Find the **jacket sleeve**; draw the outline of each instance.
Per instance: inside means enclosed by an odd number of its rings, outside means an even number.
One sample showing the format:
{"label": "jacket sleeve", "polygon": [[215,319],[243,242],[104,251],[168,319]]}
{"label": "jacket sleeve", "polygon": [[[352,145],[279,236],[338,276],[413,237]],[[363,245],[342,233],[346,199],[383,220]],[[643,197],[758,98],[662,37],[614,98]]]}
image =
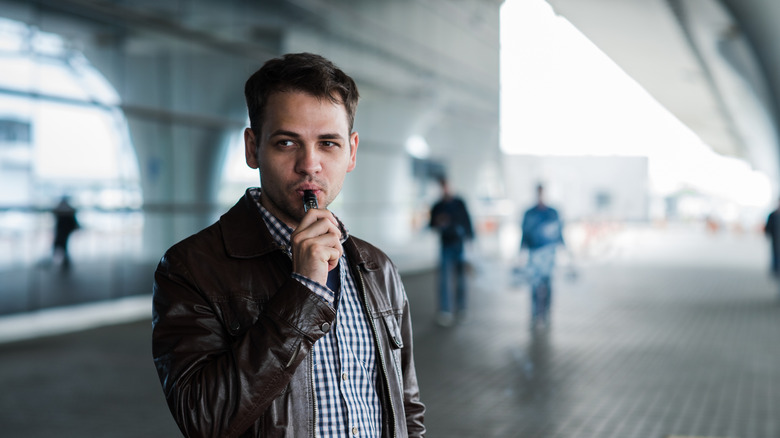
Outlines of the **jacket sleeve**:
{"label": "jacket sleeve", "polygon": [[525,211],[521,224],[521,235],[520,250],[526,249],[530,248],[530,221],[529,217],[530,213]]}
{"label": "jacket sleeve", "polygon": [[425,407],[420,398],[419,390],[413,356],[413,344],[412,327],[408,300],[405,300],[401,328],[404,345],[401,356],[404,388],[404,410],[406,418],[407,429],[409,437],[423,437],[425,433],[424,419]]}
{"label": "jacket sleeve", "polygon": [[473,226],[469,212],[467,207],[465,201],[461,200],[461,205],[463,225],[465,229],[465,236],[468,240],[474,238],[474,231]]}
{"label": "jacket sleeve", "polygon": [[[292,277],[285,281],[277,292],[258,311],[258,318],[248,327],[241,327],[238,319],[226,326],[224,319],[183,262],[183,254],[169,251],[160,262],[156,271],[153,292],[153,356],[168,405],[180,429],[186,437],[231,437],[239,435],[252,425],[289,383],[296,369],[310,352],[315,341],[323,336],[335,319],[335,311]],[[247,306],[252,305],[245,302],[231,304]]]}

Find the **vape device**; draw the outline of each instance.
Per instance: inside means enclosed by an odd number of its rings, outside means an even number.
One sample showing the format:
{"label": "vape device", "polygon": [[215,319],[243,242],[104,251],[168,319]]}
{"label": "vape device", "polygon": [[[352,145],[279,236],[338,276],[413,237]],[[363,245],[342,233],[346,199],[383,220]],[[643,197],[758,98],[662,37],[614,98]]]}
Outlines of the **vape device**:
{"label": "vape device", "polygon": [[316,196],[312,190],[304,190],[303,198],[304,210],[306,212],[312,208],[318,208],[318,202]]}

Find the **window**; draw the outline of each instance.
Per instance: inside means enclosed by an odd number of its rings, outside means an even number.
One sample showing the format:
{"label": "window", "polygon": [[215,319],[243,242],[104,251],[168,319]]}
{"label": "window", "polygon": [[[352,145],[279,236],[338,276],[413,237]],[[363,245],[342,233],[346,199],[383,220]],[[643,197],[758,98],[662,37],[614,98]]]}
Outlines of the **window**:
{"label": "window", "polygon": [[54,218],[49,212],[66,194],[79,212],[78,219],[82,227],[70,243],[71,253],[77,257],[102,257],[113,251],[132,252],[133,246],[140,247],[142,219],[138,164],[133,150],[118,93],[81,53],[60,36],[45,32],[21,22],[0,18],[0,109],[0,267],[38,261],[50,255]]}

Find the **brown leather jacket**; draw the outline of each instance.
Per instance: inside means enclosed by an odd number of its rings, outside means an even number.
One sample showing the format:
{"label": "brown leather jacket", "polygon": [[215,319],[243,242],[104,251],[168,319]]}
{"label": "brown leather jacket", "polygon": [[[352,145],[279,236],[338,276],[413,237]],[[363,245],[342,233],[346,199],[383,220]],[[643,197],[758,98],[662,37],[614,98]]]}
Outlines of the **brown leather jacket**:
{"label": "brown leather jacket", "polygon": [[[291,276],[291,261],[272,239],[251,196],[247,194],[215,224],[169,248],[156,269],[153,296],[153,357],[170,410],[185,437],[314,437],[317,411],[313,387],[311,351],[314,343],[328,331],[336,316],[333,309]],[[424,436],[424,405],[420,402],[412,350],[412,330],[407,298],[397,270],[384,253],[364,241],[349,236],[344,247],[373,332],[379,362],[377,389],[382,401],[382,437]]]}

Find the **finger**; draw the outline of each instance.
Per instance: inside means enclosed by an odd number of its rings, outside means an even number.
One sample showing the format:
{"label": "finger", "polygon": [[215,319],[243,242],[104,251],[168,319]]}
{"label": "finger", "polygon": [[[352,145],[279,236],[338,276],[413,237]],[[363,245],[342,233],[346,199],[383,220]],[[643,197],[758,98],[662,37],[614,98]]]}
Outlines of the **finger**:
{"label": "finger", "polygon": [[303,240],[300,244],[293,247],[293,271],[319,282],[325,285],[327,278],[327,272],[331,270],[337,265],[340,258],[343,253],[343,248],[338,240],[334,238],[332,234],[325,234],[319,236]]}
{"label": "finger", "polygon": [[330,268],[331,264],[337,264],[340,257],[343,252],[341,245],[337,243],[334,247],[330,242],[323,242],[321,238],[308,239],[302,246],[299,254],[303,257],[305,253],[313,263],[327,263]]}
{"label": "finger", "polygon": [[341,256],[344,251],[339,243],[338,247],[331,247],[326,249],[329,251],[327,263],[328,265],[327,270],[330,271],[334,269],[338,264]]}
{"label": "finger", "polygon": [[326,209],[322,208],[318,208],[316,209],[312,208],[305,214],[299,225],[299,227],[303,226],[304,227],[309,225],[317,221],[322,219],[326,219],[332,223],[338,228],[339,224],[332,212]]}
{"label": "finger", "polygon": [[329,234],[333,235],[337,238],[341,238],[341,231],[339,227],[325,216],[316,218],[313,222],[307,220],[301,222],[301,223],[292,234],[293,243],[299,242],[304,239],[310,238],[325,234]]}
{"label": "finger", "polygon": [[318,245],[336,248],[340,245],[340,235],[336,234],[330,226],[326,226],[323,224],[315,224],[292,237],[292,246],[304,249],[312,247],[310,246]]}
{"label": "finger", "polygon": [[321,220],[305,228],[297,230],[291,235],[291,243],[294,248],[302,246],[307,242],[311,245],[315,243],[333,247],[337,246],[339,244],[341,235],[332,224],[327,223],[323,220]]}

